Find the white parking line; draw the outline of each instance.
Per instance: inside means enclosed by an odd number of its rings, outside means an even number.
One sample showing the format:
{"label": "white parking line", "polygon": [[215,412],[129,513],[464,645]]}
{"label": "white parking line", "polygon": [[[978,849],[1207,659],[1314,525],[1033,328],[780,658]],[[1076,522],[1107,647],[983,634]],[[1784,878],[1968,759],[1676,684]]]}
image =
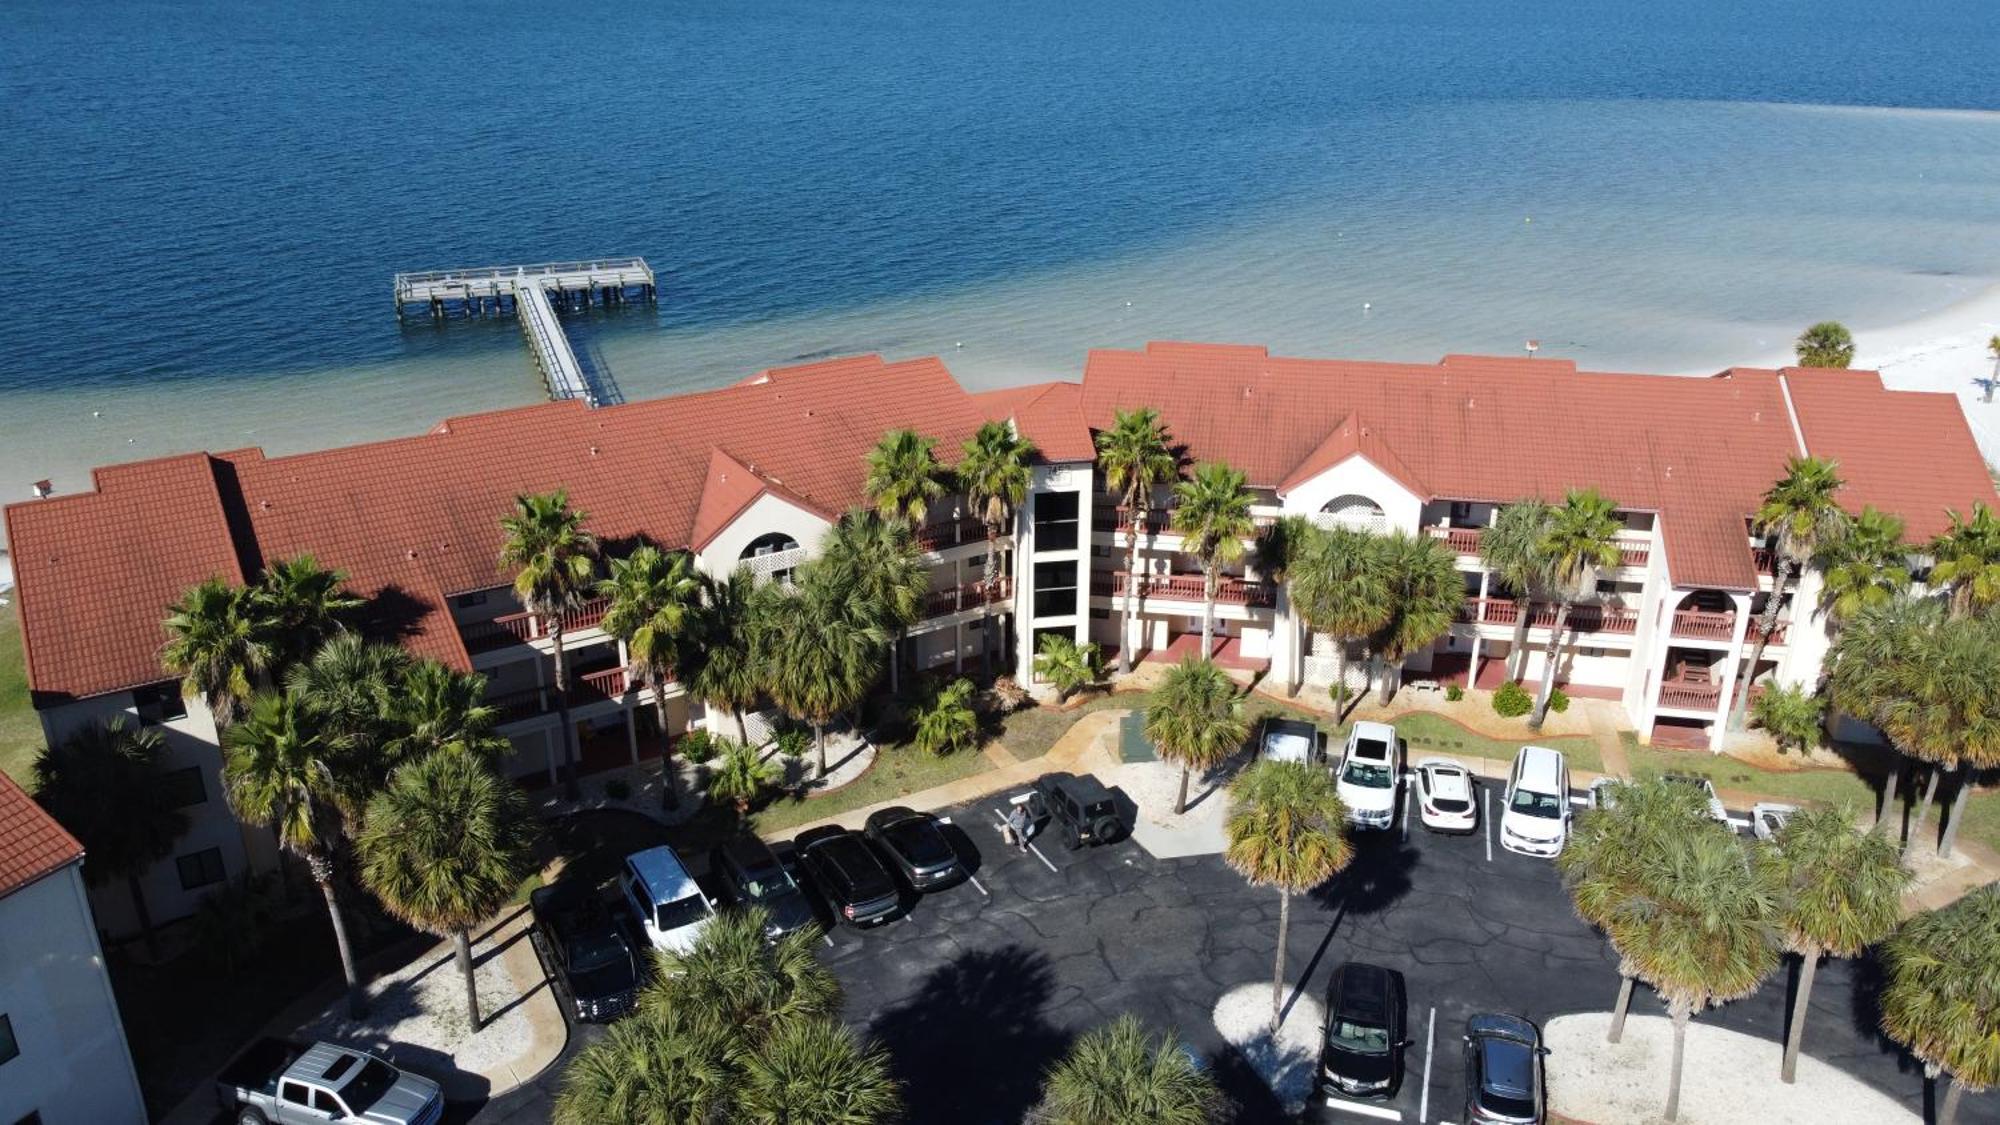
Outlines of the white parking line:
{"label": "white parking line", "polygon": [[1489,800],[1490,790],[1482,786],[1481,791],[1481,818],[1485,829],[1483,836],[1485,844],[1486,860],[1491,863],[1493,857],[1492,852],[1492,820],[1489,814]]}
{"label": "white parking line", "polygon": [[[1027,847],[1050,871],[1059,873],[1060,869],[1049,860],[1032,841],[1028,841]],[[996,810],[989,810],[995,817],[1000,826],[1004,829],[1006,822],[1006,818]]]}
{"label": "white parking line", "polygon": [[991,893],[979,881],[976,877],[968,873],[968,881],[984,896],[991,898]]}
{"label": "white parking line", "polygon": [[1404,841],[1408,841],[1411,816],[1411,805],[1415,804],[1410,794],[1405,793],[1402,819],[1401,834]]}
{"label": "white parking line", "polygon": [[1424,1125],[1428,1116],[1428,1100],[1431,1075],[1436,1016],[1436,1008],[1430,1007],[1424,1053],[1423,1085],[1420,1097],[1419,1118],[1419,1125]]}
{"label": "white parking line", "polygon": [[1324,1099],[1327,1108],[1383,1120],[1398,1121],[1402,1120],[1402,1114],[1396,1110],[1380,1106],[1357,1103],[1329,1096]]}
{"label": "white parking line", "polygon": [[832,940],[830,934],[823,933],[823,940],[829,948],[834,948],[835,944]]}

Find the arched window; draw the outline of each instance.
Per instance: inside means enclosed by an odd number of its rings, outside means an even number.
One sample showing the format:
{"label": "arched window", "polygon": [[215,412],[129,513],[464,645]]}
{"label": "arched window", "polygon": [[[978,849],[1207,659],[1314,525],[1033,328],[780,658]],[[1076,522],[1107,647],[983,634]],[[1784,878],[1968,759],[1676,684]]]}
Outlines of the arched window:
{"label": "arched window", "polygon": [[1374,533],[1386,533],[1388,529],[1386,516],[1381,506],[1367,497],[1354,494],[1344,494],[1328,502],[1323,508],[1318,521],[1323,526],[1341,526]]}
{"label": "arched window", "polygon": [[769,579],[789,584],[794,570],[803,560],[804,553],[795,539],[786,534],[773,532],[758,537],[746,546],[739,557],[739,561],[746,563],[754,576],[760,580]]}

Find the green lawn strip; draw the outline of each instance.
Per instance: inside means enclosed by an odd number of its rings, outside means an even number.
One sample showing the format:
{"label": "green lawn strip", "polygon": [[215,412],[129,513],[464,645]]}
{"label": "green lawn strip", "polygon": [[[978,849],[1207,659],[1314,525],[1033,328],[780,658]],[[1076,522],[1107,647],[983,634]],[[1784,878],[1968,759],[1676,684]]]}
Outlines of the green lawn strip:
{"label": "green lawn strip", "polygon": [[[1602,772],[1602,760],[1594,739],[1588,736],[1532,737],[1517,739],[1497,739],[1477,733],[1443,715],[1429,712],[1411,712],[1396,718],[1394,725],[1407,742],[1412,759],[1434,753],[1460,757],[1476,757],[1504,768],[1511,764],[1522,746],[1531,744],[1544,746],[1562,752],[1570,768]],[[1338,733],[1343,740],[1346,729],[1344,725]]]}
{"label": "green lawn strip", "polygon": [[18,615],[18,605],[13,592],[7,595],[10,604],[0,608],[0,770],[25,787],[29,784],[33,761],[42,748],[42,728],[30,702]]}
{"label": "green lawn strip", "polygon": [[881,801],[911,794],[994,768],[994,764],[976,749],[940,757],[920,750],[908,742],[880,746],[875,764],[858,780],[823,796],[802,799],[783,796],[754,813],[754,827],[759,833],[767,833],[832,816]]}
{"label": "green lawn strip", "polygon": [[1708,777],[1715,786],[1786,800],[1832,804],[1848,802],[1861,814],[1871,812],[1877,799],[1869,782],[1846,768],[1819,768],[1783,771],[1761,769],[1725,755],[1717,755],[1702,751],[1677,751],[1630,744],[1625,749],[1636,776],[1669,772],[1694,773]]}

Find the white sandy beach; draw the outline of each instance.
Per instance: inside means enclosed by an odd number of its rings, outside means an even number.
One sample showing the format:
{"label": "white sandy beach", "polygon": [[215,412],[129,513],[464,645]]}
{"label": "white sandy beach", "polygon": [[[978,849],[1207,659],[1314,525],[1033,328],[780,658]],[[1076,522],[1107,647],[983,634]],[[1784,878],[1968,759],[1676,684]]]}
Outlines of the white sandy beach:
{"label": "white sandy beach", "polygon": [[2000,330],[2000,285],[1944,310],[1891,328],[1856,332],[1857,353],[1854,367],[1880,369],[1885,385],[1897,389],[1953,392],[1959,397],[1971,427],[1988,462],[2000,462],[2000,400],[1984,403],[1985,382],[1995,374],[1995,362],[1987,344]]}

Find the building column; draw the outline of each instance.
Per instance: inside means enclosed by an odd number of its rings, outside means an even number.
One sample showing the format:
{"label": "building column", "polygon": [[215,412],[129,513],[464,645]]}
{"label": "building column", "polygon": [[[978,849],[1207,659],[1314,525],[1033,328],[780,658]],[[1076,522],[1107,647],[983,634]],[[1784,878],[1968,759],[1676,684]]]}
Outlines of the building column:
{"label": "building column", "polygon": [[629,700],[624,707],[625,724],[628,738],[628,748],[631,763],[636,766],[639,762],[639,754],[636,733],[636,719],[637,709]]}

